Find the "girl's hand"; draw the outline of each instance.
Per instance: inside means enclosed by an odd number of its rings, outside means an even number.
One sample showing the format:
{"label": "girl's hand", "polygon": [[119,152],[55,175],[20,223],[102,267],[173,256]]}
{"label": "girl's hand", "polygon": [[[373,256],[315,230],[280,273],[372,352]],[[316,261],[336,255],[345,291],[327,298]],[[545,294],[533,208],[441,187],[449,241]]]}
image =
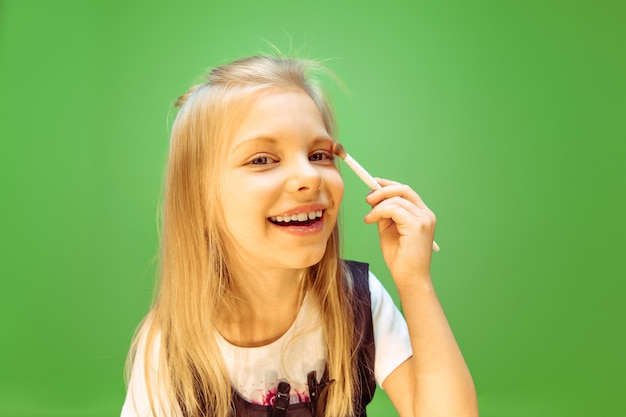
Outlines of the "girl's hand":
{"label": "girl's hand", "polygon": [[382,253],[397,287],[416,284],[416,280],[425,279],[430,280],[430,266],[436,220],[435,216],[413,189],[406,185],[389,180],[376,178],[382,188],[371,192],[365,200],[372,206],[371,212],[366,215],[364,221],[369,224],[378,223]]}

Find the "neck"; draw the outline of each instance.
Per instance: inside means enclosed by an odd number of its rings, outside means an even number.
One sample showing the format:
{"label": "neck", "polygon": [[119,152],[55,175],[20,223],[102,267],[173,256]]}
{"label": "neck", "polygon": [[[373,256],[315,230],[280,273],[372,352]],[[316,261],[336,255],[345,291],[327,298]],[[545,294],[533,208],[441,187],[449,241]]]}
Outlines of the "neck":
{"label": "neck", "polygon": [[255,270],[244,273],[238,272],[234,277],[235,305],[221,318],[218,329],[224,338],[234,345],[245,347],[263,346],[277,340],[290,328],[298,314],[305,293],[305,270],[284,270],[262,271]]}

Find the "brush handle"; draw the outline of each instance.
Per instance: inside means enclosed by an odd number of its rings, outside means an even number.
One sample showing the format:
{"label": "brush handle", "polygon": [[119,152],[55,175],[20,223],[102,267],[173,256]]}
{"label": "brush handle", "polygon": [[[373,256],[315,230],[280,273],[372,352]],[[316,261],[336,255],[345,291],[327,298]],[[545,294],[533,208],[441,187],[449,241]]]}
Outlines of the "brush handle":
{"label": "brush handle", "polygon": [[347,154],[344,160],[348,166],[352,169],[371,190],[376,190],[382,188],[373,177],[355,160],[348,154]]}

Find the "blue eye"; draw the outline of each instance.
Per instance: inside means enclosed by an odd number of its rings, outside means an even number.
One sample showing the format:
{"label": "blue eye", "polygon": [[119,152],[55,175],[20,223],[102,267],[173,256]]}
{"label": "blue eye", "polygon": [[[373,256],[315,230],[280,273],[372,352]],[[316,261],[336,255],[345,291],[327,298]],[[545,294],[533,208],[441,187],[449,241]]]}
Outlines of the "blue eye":
{"label": "blue eye", "polygon": [[330,152],[329,151],[319,150],[321,151],[317,151],[310,155],[309,159],[316,162],[331,161],[334,159],[334,155]]}
{"label": "blue eye", "polygon": [[255,157],[249,162],[249,164],[254,165],[265,165],[270,164],[276,162],[276,160],[267,155],[259,155]]}

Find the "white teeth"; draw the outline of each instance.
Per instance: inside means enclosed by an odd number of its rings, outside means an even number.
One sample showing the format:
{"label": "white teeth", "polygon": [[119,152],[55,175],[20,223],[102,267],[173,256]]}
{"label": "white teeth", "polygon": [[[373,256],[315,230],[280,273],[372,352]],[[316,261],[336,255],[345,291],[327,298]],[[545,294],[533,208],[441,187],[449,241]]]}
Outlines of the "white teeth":
{"label": "white teeth", "polygon": [[271,221],[279,223],[281,222],[288,223],[292,221],[296,221],[303,222],[309,220],[314,220],[317,218],[321,218],[324,210],[316,210],[318,211],[313,211],[306,213],[299,213],[291,215],[274,216],[270,217]]}

